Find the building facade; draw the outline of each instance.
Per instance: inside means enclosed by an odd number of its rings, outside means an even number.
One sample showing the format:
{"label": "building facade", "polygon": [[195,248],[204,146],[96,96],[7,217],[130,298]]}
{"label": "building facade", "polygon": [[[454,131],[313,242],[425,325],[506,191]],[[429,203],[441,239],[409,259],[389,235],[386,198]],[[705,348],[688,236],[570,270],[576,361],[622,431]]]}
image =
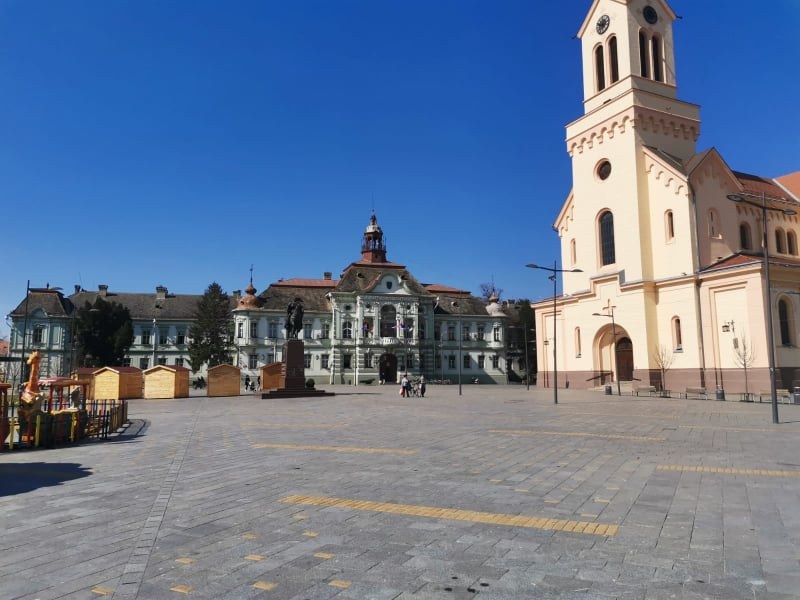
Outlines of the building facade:
{"label": "building facade", "polygon": [[[573,186],[554,224],[561,241],[561,266],[569,272],[563,274],[563,296],[535,303],[539,385],[590,387],[619,380],[683,390],[685,386],[745,391],[743,358],[749,369],[748,391],[769,389],[766,301],[772,304],[777,387],[800,385],[800,350],[798,346],[800,303],[800,260],[798,246],[800,201],[787,184],[796,178],[771,179],[732,170],[714,148],[697,153],[696,144],[700,131],[699,106],[678,99],[673,31],[676,15],[663,0],[595,0],[577,34],[582,44],[584,115],[566,127],[567,150],[572,161]],[[761,240],[767,240],[772,285],[767,289]],[[760,206],[762,195],[768,208],[765,224]],[[553,362],[557,357],[558,381],[554,381]]]}
{"label": "building facade", "polygon": [[[258,296],[252,280],[243,294],[235,290],[230,297],[233,318],[232,363],[241,369],[243,378],[258,379],[261,367],[282,360],[287,306],[298,298],[304,305],[304,328],[299,337],[304,341],[306,376],[319,384],[366,384],[397,381],[404,373],[434,381],[500,383],[521,380],[510,357],[520,355],[510,336],[507,340],[508,314],[496,297],[485,303],[466,291],[439,284],[420,284],[404,265],[389,261],[381,227],[373,213],[363,236],[360,259],[348,266],[337,280],[327,271],[321,279],[291,279],[274,282]],[[121,365],[147,369],[157,364],[189,366],[189,336],[200,295],[175,295],[161,285],[152,293],[116,292],[101,284],[95,292],[76,287],[74,293],[68,297],[56,288],[32,289],[10,316],[12,320],[11,353],[18,357],[38,349],[42,357],[41,376],[67,376],[77,365],[72,338],[77,310],[99,298],[128,307],[133,323],[134,341]],[[195,376],[205,375],[205,365]]]}

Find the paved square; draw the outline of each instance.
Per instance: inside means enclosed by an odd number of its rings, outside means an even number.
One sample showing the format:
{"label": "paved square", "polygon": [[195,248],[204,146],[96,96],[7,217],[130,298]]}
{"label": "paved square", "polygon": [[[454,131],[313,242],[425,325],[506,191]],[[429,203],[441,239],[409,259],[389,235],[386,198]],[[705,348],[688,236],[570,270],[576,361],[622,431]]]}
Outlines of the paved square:
{"label": "paved square", "polygon": [[769,404],[607,396],[563,389],[556,407],[548,390],[472,385],[459,398],[457,386],[430,386],[426,399],[398,397],[396,386],[337,388],[337,397],[262,401],[259,397],[133,401],[130,405],[131,426],[110,441],[65,448],[0,454],[0,599],[178,598],[374,599],[445,598],[716,598],[723,599],[800,598],[800,406],[781,406],[782,425],[772,425]]}

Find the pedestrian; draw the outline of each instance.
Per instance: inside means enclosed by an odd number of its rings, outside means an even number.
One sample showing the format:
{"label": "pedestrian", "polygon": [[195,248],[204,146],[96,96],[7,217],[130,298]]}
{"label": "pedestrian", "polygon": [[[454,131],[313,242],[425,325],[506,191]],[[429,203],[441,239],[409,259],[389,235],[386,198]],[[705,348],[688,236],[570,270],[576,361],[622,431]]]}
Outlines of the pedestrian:
{"label": "pedestrian", "polygon": [[256,381],[256,389],[259,390],[260,390],[261,385],[260,380],[260,376],[257,376]]}
{"label": "pedestrian", "polygon": [[246,375],[244,383],[245,387],[245,391],[250,391],[251,380],[250,379],[249,375]]}
{"label": "pedestrian", "polygon": [[420,396],[423,397],[425,396],[426,386],[424,375],[423,374],[420,378],[419,383],[419,388]]}
{"label": "pedestrian", "polygon": [[409,379],[408,381],[407,375],[404,374],[401,380],[401,384],[400,395],[404,397],[408,395]]}

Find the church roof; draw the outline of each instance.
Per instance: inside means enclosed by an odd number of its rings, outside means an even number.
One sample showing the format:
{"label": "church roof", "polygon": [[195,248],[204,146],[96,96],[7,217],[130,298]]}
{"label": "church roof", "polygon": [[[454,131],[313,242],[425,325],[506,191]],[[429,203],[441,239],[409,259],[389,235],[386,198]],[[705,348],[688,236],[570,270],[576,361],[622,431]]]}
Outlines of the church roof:
{"label": "church roof", "polygon": [[796,172],[776,178],[776,180],[781,186],[792,194],[796,199],[800,200],[800,171],[796,171]]}
{"label": "church roof", "polygon": [[[724,258],[702,269],[701,273],[723,270],[739,267],[752,265],[759,266],[763,263],[763,255],[760,253],[748,253],[740,252]],[[770,255],[769,260],[770,266],[800,267],[800,259],[784,257],[778,257]]]}

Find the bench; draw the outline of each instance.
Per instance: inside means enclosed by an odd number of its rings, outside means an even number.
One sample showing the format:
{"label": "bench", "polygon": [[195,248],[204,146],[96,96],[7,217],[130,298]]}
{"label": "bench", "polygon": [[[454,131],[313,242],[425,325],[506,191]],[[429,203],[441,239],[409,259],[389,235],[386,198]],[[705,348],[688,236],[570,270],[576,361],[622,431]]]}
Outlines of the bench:
{"label": "bench", "polygon": [[686,387],[684,397],[688,399],[689,397],[701,399],[708,399],[708,396],[706,388],[690,387]]}
{"label": "bench", "polygon": [[635,385],[632,390],[634,395],[638,396],[641,394],[647,394],[650,396],[657,394],[655,386],[649,385],[650,386],[644,385]]}
{"label": "bench", "polygon": [[[778,388],[780,389],[776,389],[776,394],[779,402],[783,401],[791,403],[792,401],[792,395],[788,389],[782,389]],[[767,390],[765,391],[763,390],[758,393],[759,402],[763,402],[763,398],[767,398],[767,401],[771,401],[771,391]]]}

